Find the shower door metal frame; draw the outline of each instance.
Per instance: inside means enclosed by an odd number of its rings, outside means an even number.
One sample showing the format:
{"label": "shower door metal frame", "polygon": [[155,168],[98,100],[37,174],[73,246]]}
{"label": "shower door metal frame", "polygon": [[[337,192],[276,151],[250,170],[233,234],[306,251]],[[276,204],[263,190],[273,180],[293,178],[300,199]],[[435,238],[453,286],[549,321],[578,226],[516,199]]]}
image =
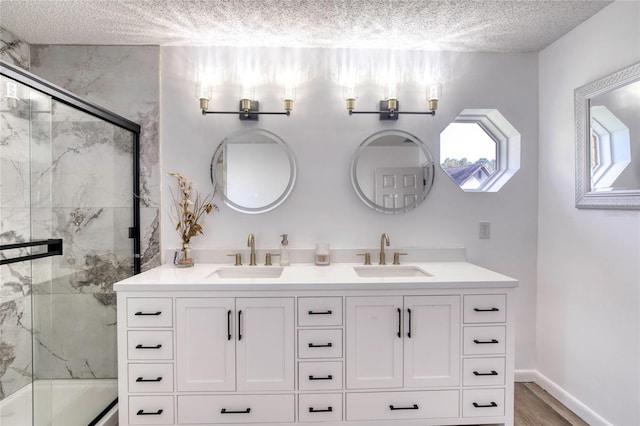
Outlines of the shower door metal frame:
{"label": "shower door metal frame", "polygon": [[102,107],[87,101],[64,89],[42,79],[31,73],[0,60],[0,75],[10,78],[22,84],[45,94],[57,101],[94,116],[133,133],[133,226],[129,231],[129,235],[134,241],[134,275],[141,272],[141,254],[140,205],[139,197],[140,187],[140,135],[141,129],[140,125]]}

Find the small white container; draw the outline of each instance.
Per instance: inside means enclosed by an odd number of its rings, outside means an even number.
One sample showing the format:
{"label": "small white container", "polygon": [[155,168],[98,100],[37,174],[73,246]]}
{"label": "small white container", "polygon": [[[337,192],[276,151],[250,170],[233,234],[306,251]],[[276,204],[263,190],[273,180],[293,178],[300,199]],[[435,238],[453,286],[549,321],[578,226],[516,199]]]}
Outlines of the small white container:
{"label": "small white container", "polygon": [[329,265],[330,263],[330,245],[327,243],[318,243],[315,247],[315,264],[320,266]]}

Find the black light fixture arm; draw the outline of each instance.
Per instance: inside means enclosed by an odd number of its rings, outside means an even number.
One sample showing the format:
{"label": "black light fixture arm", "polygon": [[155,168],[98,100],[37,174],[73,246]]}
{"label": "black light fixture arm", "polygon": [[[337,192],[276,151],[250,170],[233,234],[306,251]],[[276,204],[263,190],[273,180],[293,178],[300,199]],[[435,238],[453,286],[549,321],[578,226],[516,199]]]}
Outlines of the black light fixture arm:
{"label": "black light fixture arm", "polygon": [[[280,115],[291,116],[291,109],[285,109],[285,111],[259,111],[259,101],[240,100],[239,109],[235,111],[212,111],[205,108],[208,104],[208,102],[204,103],[201,102],[201,111],[203,116],[209,114],[237,114],[240,120],[248,120],[257,121],[259,115]],[[250,105],[250,108],[245,108]]]}

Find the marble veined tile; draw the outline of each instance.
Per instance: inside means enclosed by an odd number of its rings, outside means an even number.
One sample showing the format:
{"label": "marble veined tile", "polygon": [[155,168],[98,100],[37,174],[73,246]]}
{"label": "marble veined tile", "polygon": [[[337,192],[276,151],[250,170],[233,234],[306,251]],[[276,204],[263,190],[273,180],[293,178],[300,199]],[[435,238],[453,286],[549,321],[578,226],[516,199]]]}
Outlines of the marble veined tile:
{"label": "marble veined tile", "polygon": [[[31,281],[31,273],[29,264],[24,262],[14,263],[0,266],[0,303],[5,302],[19,298],[29,293]],[[28,208],[5,208],[3,205],[0,209],[0,243],[7,244],[22,242],[30,240],[30,212]],[[8,250],[3,252],[0,256],[11,258],[28,254],[28,249],[24,248],[22,249]]]}
{"label": "marble veined tile", "polygon": [[37,332],[35,343],[35,374],[37,379],[84,378],[117,378],[116,321],[116,305],[105,305],[92,295],[78,294],[55,295],[37,295],[35,303],[37,310],[35,319]]}
{"label": "marble veined tile", "polygon": [[29,45],[24,41],[20,39],[10,32],[1,27],[0,28],[0,41],[1,45],[0,52],[0,59],[10,64],[21,67],[23,69],[28,71],[30,68],[30,56]]}
{"label": "marble veined tile", "polygon": [[30,297],[22,297],[12,301],[0,304],[0,399],[4,398],[28,384],[32,381],[32,368],[31,312]]}
{"label": "marble veined tile", "polygon": [[38,45],[31,47],[31,64],[32,72],[64,88],[81,97],[117,113],[133,121],[138,121],[141,116],[151,117],[157,121],[159,116],[159,46],[86,46]]}

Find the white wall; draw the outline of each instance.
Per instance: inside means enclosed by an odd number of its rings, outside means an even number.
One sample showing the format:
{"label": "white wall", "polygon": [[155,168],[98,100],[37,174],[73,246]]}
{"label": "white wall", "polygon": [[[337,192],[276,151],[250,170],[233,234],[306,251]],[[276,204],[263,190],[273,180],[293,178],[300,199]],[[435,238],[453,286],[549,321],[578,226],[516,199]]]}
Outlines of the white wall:
{"label": "white wall", "polygon": [[[163,250],[178,247],[178,237],[166,215],[169,210],[168,186],[176,183],[165,174],[170,171],[182,173],[193,180],[196,188],[205,192],[210,190],[209,166],[215,147],[230,133],[241,128],[259,127],[274,132],[293,148],[299,168],[298,180],[288,200],[275,210],[261,215],[242,214],[220,204],[220,211],[206,217],[203,235],[193,240],[193,248],[228,248],[230,252],[246,249],[247,233],[254,232],[257,248],[277,248],[281,233],[288,233],[292,248],[311,248],[317,242],[329,242],[333,248],[376,248],[382,232],[389,232],[392,248],[429,247],[466,247],[470,261],[521,280],[517,295],[517,368],[529,369],[534,367],[537,216],[538,67],[537,54],[405,53],[410,64],[426,64],[442,77],[443,95],[437,116],[402,116],[396,122],[380,121],[376,115],[347,115],[341,87],[330,76],[344,65],[336,52],[319,49],[256,49],[255,54],[261,57],[260,72],[275,75],[283,57],[294,57],[304,77],[297,86],[297,97],[291,117],[262,116],[258,123],[239,121],[235,116],[221,115],[201,116],[194,93],[194,72],[201,60],[216,58],[215,64],[231,75],[235,74],[234,63],[243,52],[203,47],[162,47],[161,52],[161,142],[163,209],[161,241]],[[439,157],[439,134],[464,108],[498,108],[522,135],[522,165],[520,171],[499,192],[490,194],[464,193],[438,166],[433,190],[418,209],[400,216],[385,215],[371,210],[360,201],[351,186],[349,168],[351,157],[361,142],[374,132],[392,128],[404,130],[423,140],[435,158]],[[399,87],[400,108],[405,110],[426,109],[425,87],[409,81]],[[214,93],[210,110],[236,109],[241,89],[228,82]],[[282,110],[280,94],[270,83],[255,90],[263,110]],[[360,92],[357,109],[375,109],[384,93],[383,88],[370,84]],[[382,63],[388,57],[386,52],[368,51],[360,54],[364,65]],[[478,240],[479,221],[491,221],[492,239]]]}
{"label": "white wall", "polygon": [[539,56],[540,109],[538,285],[537,312],[537,370],[603,418],[615,425],[638,425],[640,421],[640,211],[579,210],[575,208],[574,145],[574,89],[634,63],[640,60],[640,2],[621,2],[611,5],[541,52]]}

